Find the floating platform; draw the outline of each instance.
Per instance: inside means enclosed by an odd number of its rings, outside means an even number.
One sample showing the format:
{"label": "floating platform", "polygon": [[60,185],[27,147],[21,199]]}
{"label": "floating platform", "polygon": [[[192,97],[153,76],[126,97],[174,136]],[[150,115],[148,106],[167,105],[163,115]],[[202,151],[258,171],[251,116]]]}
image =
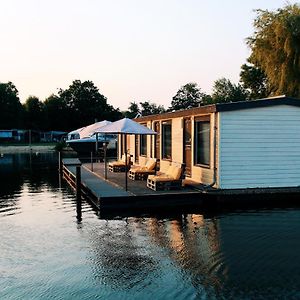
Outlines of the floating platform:
{"label": "floating platform", "polygon": [[100,210],[119,210],[119,211],[131,209],[137,210],[156,209],[160,210],[185,208],[190,207],[213,210],[221,210],[231,208],[276,207],[290,205],[294,206],[300,204],[299,196],[300,188],[281,188],[259,189],[229,190],[220,190],[211,188],[207,189],[202,185],[189,180],[184,180],[184,188],[177,190],[154,191],[146,187],[146,181],[133,181],[128,178],[128,191],[125,190],[125,173],[115,173],[107,171],[107,179],[105,179],[105,172],[104,163],[85,164],[81,164],[78,159],[63,159],[62,167],[63,169],[63,176],[71,186],[75,189],[76,175],[76,166],[81,165],[81,189],[84,196],[89,199],[96,208]]}

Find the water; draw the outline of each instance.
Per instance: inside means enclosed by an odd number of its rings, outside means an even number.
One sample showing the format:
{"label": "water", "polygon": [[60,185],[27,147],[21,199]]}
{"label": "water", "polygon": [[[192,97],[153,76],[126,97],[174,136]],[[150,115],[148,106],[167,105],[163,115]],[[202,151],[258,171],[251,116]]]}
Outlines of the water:
{"label": "water", "polygon": [[281,209],[229,213],[220,215],[204,215],[199,212],[192,214],[175,214],[171,215],[119,218],[107,220],[101,218],[88,203],[83,202],[83,220],[80,224],[76,220],[76,204],[73,192],[65,183],[59,181],[56,163],[57,159],[54,154],[41,154],[37,155],[18,154],[4,156],[0,162],[0,299],[180,299],[300,299],[300,211],[296,209]]}

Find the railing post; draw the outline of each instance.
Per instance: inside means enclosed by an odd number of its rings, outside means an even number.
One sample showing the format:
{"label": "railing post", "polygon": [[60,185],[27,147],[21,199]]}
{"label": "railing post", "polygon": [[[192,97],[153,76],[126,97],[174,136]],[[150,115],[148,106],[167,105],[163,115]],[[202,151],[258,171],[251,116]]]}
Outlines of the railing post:
{"label": "railing post", "polygon": [[91,150],[91,170],[93,173],[93,153]]}

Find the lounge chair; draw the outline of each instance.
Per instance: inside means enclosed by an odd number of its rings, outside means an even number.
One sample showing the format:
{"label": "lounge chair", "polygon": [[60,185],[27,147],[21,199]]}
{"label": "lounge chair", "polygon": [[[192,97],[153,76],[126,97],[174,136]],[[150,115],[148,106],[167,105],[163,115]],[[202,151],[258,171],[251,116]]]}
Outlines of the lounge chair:
{"label": "lounge chair", "polygon": [[[114,172],[125,172],[126,166],[126,158],[125,154],[123,154],[121,160],[116,161],[112,162],[109,163],[108,167],[109,171]],[[127,154],[127,170],[131,169],[130,168],[130,156],[131,155]]]}
{"label": "lounge chair", "polygon": [[146,180],[149,174],[150,175],[155,174],[156,170],[156,167],[157,159],[152,158],[148,158],[145,162],[147,162],[145,164],[137,166],[133,166],[129,171],[129,178],[133,180]]}
{"label": "lounge chair", "polygon": [[149,175],[147,181],[147,187],[156,191],[159,190],[165,190],[178,189],[182,187],[182,178],[184,169],[182,164],[179,165],[174,163],[173,164],[169,166],[165,173],[161,173],[161,172],[157,175]]}

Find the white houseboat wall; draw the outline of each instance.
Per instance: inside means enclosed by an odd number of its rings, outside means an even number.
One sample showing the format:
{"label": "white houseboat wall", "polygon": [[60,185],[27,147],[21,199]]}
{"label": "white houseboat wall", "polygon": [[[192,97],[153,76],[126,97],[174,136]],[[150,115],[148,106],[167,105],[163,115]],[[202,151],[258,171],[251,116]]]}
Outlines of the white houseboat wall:
{"label": "white houseboat wall", "polygon": [[[160,159],[160,168],[164,169],[173,162],[185,164],[185,176],[194,182],[220,189],[278,188],[287,187],[300,187],[300,100],[283,96],[271,98],[222,104],[217,104],[137,118],[135,121],[148,127],[157,132],[158,136],[127,136],[127,143],[133,161],[137,162],[144,157],[153,157]],[[124,152],[124,136],[119,139],[119,158]]]}

